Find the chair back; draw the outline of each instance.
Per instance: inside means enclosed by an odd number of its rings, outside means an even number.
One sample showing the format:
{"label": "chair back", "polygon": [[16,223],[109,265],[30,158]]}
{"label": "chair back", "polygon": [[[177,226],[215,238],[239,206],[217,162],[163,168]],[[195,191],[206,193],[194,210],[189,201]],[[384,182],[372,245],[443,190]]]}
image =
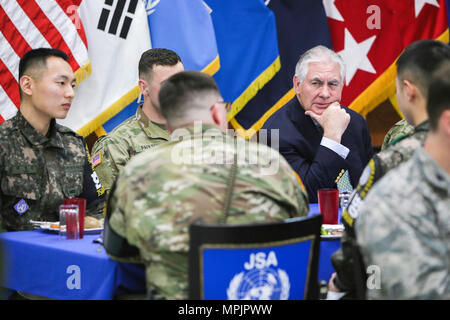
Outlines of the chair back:
{"label": "chair back", "polygon": [[192,224],[189,231],[190,239],[189,264],[189,299],[224,300],[287,300],[318,299],[319,289],[317,280],[320,244],[320,231],[322,220],[321,214],[315,216],[290,219],[283,222],[239,225],[212,225],[197,223]]}

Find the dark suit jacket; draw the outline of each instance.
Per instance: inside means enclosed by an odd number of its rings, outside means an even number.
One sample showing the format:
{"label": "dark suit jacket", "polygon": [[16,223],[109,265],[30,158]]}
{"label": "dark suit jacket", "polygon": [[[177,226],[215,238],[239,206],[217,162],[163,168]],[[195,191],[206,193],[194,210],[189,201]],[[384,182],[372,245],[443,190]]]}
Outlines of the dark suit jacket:
{"label": "dark suit jacket", "polygon": [[313,122],[311,118],[305,115],[305,111],[295,96],[291,101],[271,116],[262,129],[268,129],[268,144],[276,149],[276,145],[271,140],[274,136],[269,129],[279,129],[279,151],[301,178],[308,192],[310,202],[317,202],[317,190],[323,188],[336,188],[336,180],[342,170],[349,170],[352,185],[356,187],[360,176],[365,166],[371,158],[373,154],[370,135],[365,119],[360,115],[352,110],[342,106],[351,117],[349,124],[341,139],[341,144],[351,150],[345,160],[339,155],[330,149],[320,145],[323,133]]}

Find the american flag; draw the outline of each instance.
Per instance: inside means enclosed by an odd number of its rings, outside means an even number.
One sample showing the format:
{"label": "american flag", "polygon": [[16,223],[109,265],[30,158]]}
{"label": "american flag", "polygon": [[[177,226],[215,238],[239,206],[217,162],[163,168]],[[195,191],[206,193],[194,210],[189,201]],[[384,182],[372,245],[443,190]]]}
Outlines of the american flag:
{"label": "american flag", "polygon": [[30,49],[42,47],[62,49],[68,56],[70,64],[76,76],[78,82],[85,79],[90,69],[87,47],[87,41],[81,21],[78,16],[77,10],[82,0],[1,0],[0,5],[0,123],[14,116],[19,108],[20,100],[18,82],[18,70],[20,58]]}

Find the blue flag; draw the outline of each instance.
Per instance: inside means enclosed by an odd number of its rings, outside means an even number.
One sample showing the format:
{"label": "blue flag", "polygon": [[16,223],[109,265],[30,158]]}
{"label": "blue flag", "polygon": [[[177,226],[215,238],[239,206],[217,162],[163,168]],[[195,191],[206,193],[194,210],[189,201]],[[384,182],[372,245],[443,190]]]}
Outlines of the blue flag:
{"label": "blue flag", "polygon": [[[205,0],[212,10],[212,16],[219,54],[221,67],[214,77],[225,100],[234,102],[228,116],[228,120],[232,120],[234,116],[247,108],[247,104],[255,95],[276,73],[280,68],[280,61],[278,51],[276,25],[274,13],[266,7],[263,0],[226,0]],[[249,110],[252,115],[257,114]]]}
{"label": "blue flag", "polygon": [[182,60],[186,70],[194,70],[203,71],[211,75],[217,72],[219,68],[219,59],[215,35],[211,18],[209,11],[202,0],[166,0],[158,3],[154,8],[148,6],[148,10],[155,10],[154,12],[150,12],[148,17],[152,48],[165,48],[173,50],[179,55]]}
{"label": "blue flag", "polygon": [[249,137],[263,126],[265,121],[277,110],[287,103],[294,96],[292,79],[295,72],[295,66],[301,54],[313,47],[317,45],[323,45],[332,49],[331,39],[326,15],[321,1],[313,0],[271,0],[267,6],[275,14],[279,54],[281,61],[281,67],[278,73],[259,91],[231,121],[231,123],[235,129],[242,128],[246,130],[246,136]]}
{"label": "blue flag", "polygon": [[[202,71],[211,75],[214,75],[220,67],[219,58],[213,26],[209,10],[202,0],[166,0],[162,1],[158,0],[146,0],[146,8],[152,48],[165,48],[173,50],[179,55],[182,60],[186,70],[195,70]],[[104,127],[96,132],[98,136],[111,131],[119,124],[131,116],[134,115],[138,106],[142,102],[137,98],[122,109],[123,110],[102,125]],[[136,69],[131,72],[138,72]]]}

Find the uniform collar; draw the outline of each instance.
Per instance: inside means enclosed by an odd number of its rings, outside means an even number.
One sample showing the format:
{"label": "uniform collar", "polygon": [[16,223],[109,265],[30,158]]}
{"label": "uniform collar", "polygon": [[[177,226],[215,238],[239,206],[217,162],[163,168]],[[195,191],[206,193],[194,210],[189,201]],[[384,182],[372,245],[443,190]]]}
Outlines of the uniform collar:
{"label": "uniform collar", "polygon": [[143,113],[142,105],[140,105],[137,110],[136,114],[136,118],[139,124],[139,125],[149,138],[161,138],[167,140],[169,140],[170,136],[169,132],[167,130],[164,125],[156,123],[150,120],[144,112]]}
{"label": "uniform collar", "polygon": [[223,131],[217,126],[206,124],[195,124],[184,127],[183,129],[187,130],[191,135],[195,137],[199,136],[203,136],[203,134],[207,131],[209,131],[212,135],[214,132],[214,136],[217,135],[224,135]]}
{"label": "uniform collar", "polygon": [[64,148],[62,141],[57,129],[58,126],[54,118],[50,123],[49,130],[47,135],[43,135],[32,126],[19,111],[15,119],[17,126],[29,143],[33,145],[41,145],[46,144],[53,147]]}
{"label": "uniform collar", "polygon": [[218,126],[206,124],[199,123],[191,124],[178,128],[174,131],[172,136],[172,140],[179,140],[179,141],[183,140],[202,139],[208,139],[212,138],[216,139],[219,137],[225,137],[226,135]]}
{"label": "uniform collar", "polygon": [[430,155],[423,147],[419,147],[416,151],[415,156],[422,169],[424,177],[430,184],[446,193],[447,197],[450,192],[450,175],[441,168],[441,167]]}
{"label": "uniform collar", "polygon": [[424,131],[429,131],[429,121],[428,119],[424,121],[417,125],[414,129],[415,132]]}

